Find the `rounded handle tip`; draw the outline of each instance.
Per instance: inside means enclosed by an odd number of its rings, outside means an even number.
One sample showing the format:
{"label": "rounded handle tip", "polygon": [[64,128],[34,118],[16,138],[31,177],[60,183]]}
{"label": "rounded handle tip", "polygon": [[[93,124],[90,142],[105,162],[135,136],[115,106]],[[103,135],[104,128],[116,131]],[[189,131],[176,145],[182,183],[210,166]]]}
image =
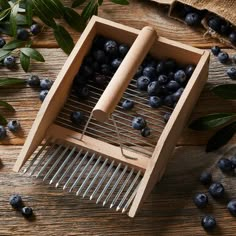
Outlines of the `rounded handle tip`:
{"label": "rounded handle tip", "polygon": [[101,110],[96,109],[94,110],[93,111],[93,117],[97,120],[101,122],[105,122],[108,121],[109,117],[109,114]]}

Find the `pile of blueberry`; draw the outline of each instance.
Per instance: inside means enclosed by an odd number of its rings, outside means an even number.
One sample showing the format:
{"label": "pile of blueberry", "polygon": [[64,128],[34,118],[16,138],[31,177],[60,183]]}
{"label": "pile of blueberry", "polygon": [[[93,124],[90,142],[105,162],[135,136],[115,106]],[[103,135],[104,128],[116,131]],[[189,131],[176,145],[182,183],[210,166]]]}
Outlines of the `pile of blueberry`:
{"label": "pile of blueberry", "polygon": [[17,194],[13,194],[15,195],[10,196],[9,202],[12,207],[17,210],[21,211],[22,215],[27,218],[31,217],[33,214],[33,209],[30,207],[24,206],[21,196]]}
{"label": "pile of blueberry", "polygon": [[[200,176],[199,181],[204,185],[208,186],[208,191],[211,196],[216,199],[220,199],[224,197],[225,194],[225,190],[223,185],[219,182],[213,182],[212,180],[212,176],[210,172],[204,171]],[[234,156],[230,158],[232,159],[222,158],[217,162],[217,166],[222,172],[227,174],[232,173],[233,173],[236,167],[236,156]],[[203,208],[207,206],[208,204],[208,197],[206,193],[198,193],[194,196],[193,200],[195,204],[198,208]],[[204,229],[207,230],[211,230],[215,228],[216,226],[216,219],[211,215],[207,215],[202,218],[202,219],[201,223]],[[228,211],[234,216],[236,216],[236,199],[233,199],[228,202],[227,207]]]}
{"label": "pile of blueberry", "polygon": [[8,127],[8,130],[14,133],[18,132],[21,126],[20,127],[20,122],[17,120],[12,120],[8,122],[7,126],[7,128],[5,127],[1,125],[0,126],[0,140],[4,140],[2,139],[6,138],[7,134],[7,129]]}
{"label": "pile of blueberry", "polygon": [[[20,40],[25,41],[29,40],[31,36],[39,34],[41,31],[41,27],[39,24],[35,23],[31,25],[29,29],[22,28],[18,28],[17,31],[17,39]],[[7,67],[8,69],[12,69],[16,67],[16,60],[15,56],[11,55],[7,55],[3,60],[3,65]],[[0,48],[2,48],[6,43],[5,39],[4,38],[0,38]]]}

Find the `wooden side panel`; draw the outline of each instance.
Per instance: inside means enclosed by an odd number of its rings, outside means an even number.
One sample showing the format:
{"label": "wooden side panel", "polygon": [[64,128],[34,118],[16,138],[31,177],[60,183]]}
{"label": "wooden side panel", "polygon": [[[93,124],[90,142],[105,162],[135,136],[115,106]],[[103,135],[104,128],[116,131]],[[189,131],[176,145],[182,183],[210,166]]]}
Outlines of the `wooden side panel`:
{"label": "wooden side panel", "polygon": [[175,144],[182,130],[186,123],[197,100],[206,81],[208,76],[209,58],[209,52],[205,51],[196,68],[177,105],[161,135],[156,147],[140,185],[135,198],[129,212],[129,217],[134,217],[137,211],[140,207],[144,200],[151,191],[154,186],[161,178],[164,173],[170,156],[175,146]]}

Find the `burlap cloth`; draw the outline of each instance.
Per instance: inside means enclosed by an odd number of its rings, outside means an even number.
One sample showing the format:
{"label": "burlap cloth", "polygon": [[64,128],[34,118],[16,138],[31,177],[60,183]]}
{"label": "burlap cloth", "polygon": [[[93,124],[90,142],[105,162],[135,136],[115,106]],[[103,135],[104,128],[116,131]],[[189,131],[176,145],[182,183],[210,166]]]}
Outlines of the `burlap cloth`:
{"label": "burlap cloth", "polygon": [[150,0],[156,2],[160,4],[164,4],[169,5],[169,11],[168,15],[171,17],[181,21],[183,21],[183,19],[179,18],[178,15],[178,7],[182,4],[186,4],[200,10],[206,10],[209,12],[206,16],[202,21],[202,26],[206,29],[206,33],[210,34],[213,37],[218,39],[223,43],[227,45],[235,48],[235,45],[232,45],[228,40],[228,39],[218,34],[208,27],[207,22],[206,24],[208,16],[213,13],[223,18],[228,21],[236,27],[236,0]]}

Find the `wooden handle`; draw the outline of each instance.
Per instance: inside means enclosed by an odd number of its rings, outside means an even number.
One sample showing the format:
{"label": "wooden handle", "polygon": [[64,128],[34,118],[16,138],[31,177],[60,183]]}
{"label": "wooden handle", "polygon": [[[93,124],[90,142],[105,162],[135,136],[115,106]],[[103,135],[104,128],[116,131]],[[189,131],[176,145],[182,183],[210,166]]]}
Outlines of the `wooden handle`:
{"label": "wooden handle", "polygon": [[110,115],[113,111],[123,95],[131,80],[134,76],[139,66],[142,62],[149,51],[154,42],[156,38],[156,31],[151,27],[147,26],[142,29],[119,67],[103,93],[94,108],[92,112],[95,119],[101,122],[107,121]]}

